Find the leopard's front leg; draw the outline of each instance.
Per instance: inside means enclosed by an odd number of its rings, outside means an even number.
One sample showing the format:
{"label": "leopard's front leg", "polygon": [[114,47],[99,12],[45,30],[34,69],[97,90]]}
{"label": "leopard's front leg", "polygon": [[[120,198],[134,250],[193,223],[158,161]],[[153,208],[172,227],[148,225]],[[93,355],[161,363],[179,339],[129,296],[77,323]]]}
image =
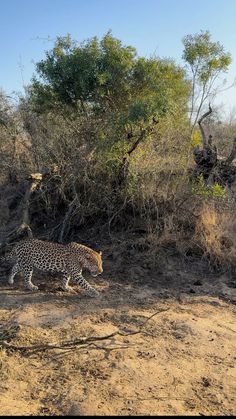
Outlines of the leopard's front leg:
{"label": "leopard's front leg", "polygon": [[92,297],[96,297],[100,295],[100,293],[87,282],[82,275],[82,270],[78,271],[73,270],[72,275],[72,279],[86,291],[86,294]]}

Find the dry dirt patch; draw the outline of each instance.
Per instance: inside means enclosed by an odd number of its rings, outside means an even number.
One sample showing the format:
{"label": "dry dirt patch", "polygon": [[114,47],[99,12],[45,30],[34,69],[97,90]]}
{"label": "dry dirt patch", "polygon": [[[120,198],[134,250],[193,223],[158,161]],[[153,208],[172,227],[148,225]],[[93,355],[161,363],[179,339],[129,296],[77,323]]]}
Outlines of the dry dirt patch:
{"label": "dry dirt patch", "polygon": [[112,281],[108,278],[97,285],[101,292],[101,299],[91,299],[82,294],[67,294],[54,287],[44,287],[37,293],[31,293],[24,290],[21,283],[17,284],[18,288],[11,289],[3,282],[1,287],[0,338],[15,347],[48,344],[62,345],[77,338],[96,336],[106,336],[118,331],[122,333],[89,345],[73,345],[59,349],[28,351],[19,350],[3,347],[0,356],[1,391],[0,400],[0,415],[142,415],[232,415],[236,413],[236,344],[235,305],[216,296],[198,293],[194,294],[182,292],[181,297],[177,299],[170,295],[161,298],[163,291],[147,284],[131,284]]}

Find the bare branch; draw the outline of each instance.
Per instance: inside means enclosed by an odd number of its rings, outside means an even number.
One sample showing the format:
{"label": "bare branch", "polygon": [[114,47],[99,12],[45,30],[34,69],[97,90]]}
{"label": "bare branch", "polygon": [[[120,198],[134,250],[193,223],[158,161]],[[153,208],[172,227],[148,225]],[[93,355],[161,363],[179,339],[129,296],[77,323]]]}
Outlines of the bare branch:
{"label": "bare branch", "polygon": [[207,144],[206,136],[203,128],[202,125],[201,126],[203,120],[212,113],[212,109],[210,103],[209,104],[209,110],[202,115],[202,116],[198,121],[199,126],[201,131],[202,136],[202,140],[203,148],[205,148]]}
{"label": "bare branch", "polygon": [[[162,309],[148,317],[145,320],[139,329],[134,331],[128,332],[124,332],[119,330],[110,334],[102,336],[97,336],[83,337],[61,343],[44,344],[40,345],[20,346],[9,343],[5,341],[0,342],[0,346],[13,351],[26,352],[32,352],[30,353],[39,352],[43,352],[48,350],[57,349],[69,349],[73,350],[79,347],[87,347],[92,345],[96,346],[94,342],[102,341],[110,339],[116,336],[120,336],[124,337],[138,334],[143,333],[143,329],[149,320],[155,316],[169,310],[169,306],[168,308]],[[115,347],[111,349],[116,349]]]}
{"label": "bare branch", "polygon": [[236,156],[236,136],[233,141],[233,146],[230,154],[226,160],[225,159],[225,163],[228,165],[231,164]]}
{"label": "bare branch", "polygon": [[21,222],[19,226],[20,227],[15,228],[9,233],[5,239],[1,244],[0,252],[3,253],[5,250],[6,246],[10,243],[14,242],[18,237],[22,231],[26,230],[29,237],[33,238],[33,235],[32,231],[30,227],[30,218],[29,213],[30,199],[31,195],[37,188],[41,182],[42,180],[43,175],[40,173],[31,173],[28,179],[28,184],[23,198],[21,204],[21,209],[22,213]]}
{"label": "bare branch", "polygon": [[212,109],[210,103],[209,104],[209,110],[204,114],[202,116],[198,121],[198,125],[199,123],[200,125],[203,120],[204,119],[212,113]]}
{"label": "bare branch", "polygon": [[154,129],[155,125],[159,123],[158,119],[154,117],[153,117],[151,125],[146,127],[146,128],[141,129],[138,137],[131,146],[127,153],[126,154],[123,158],[123,160],[119,175],[118,176],[118,181],[119,187],[124,181],[128,170],[129,162],[129,158],[131,154],[135,151],[138,146],[142,141],[145,137],[147,135],[152,133]]}

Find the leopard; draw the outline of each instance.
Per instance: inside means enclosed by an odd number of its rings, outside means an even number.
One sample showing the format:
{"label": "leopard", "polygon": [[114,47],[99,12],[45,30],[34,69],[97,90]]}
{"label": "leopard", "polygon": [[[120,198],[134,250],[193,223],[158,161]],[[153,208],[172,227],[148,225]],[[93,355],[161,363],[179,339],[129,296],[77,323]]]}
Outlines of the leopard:
{"label": "leopard", "polygon": [[69,281],[71,280],[83,288],[90,297],[97,297],[100,293],[88,283],[82,275],[83,269],[87,269],[94,278],[103,272],[102,261],[102,251],[98,252],[82,244],[75,242],[64,244],[53,242],[32,238],[28,238],[17,243],[5,259],[14,263],[9,276],[8,281],[9,285],[14,285],[14,278],[17,273],[22,272],[26,288],[31,291],[38,291],[38,287],[32,283],[32,277],[34,269],[54,273],[58,273],[62,274],[62,289],[65,291],[73,291],[73,287],[69,286]]}

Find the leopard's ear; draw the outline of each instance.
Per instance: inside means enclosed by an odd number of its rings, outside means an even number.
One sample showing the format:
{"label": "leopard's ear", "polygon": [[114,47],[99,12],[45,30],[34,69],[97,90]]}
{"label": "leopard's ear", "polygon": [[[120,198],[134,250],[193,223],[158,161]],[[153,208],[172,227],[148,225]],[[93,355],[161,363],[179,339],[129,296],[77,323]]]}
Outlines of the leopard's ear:
{"label": "leopard's ear", "polygon": [[102,251],[100,251],[99,254],[102,255]]}

